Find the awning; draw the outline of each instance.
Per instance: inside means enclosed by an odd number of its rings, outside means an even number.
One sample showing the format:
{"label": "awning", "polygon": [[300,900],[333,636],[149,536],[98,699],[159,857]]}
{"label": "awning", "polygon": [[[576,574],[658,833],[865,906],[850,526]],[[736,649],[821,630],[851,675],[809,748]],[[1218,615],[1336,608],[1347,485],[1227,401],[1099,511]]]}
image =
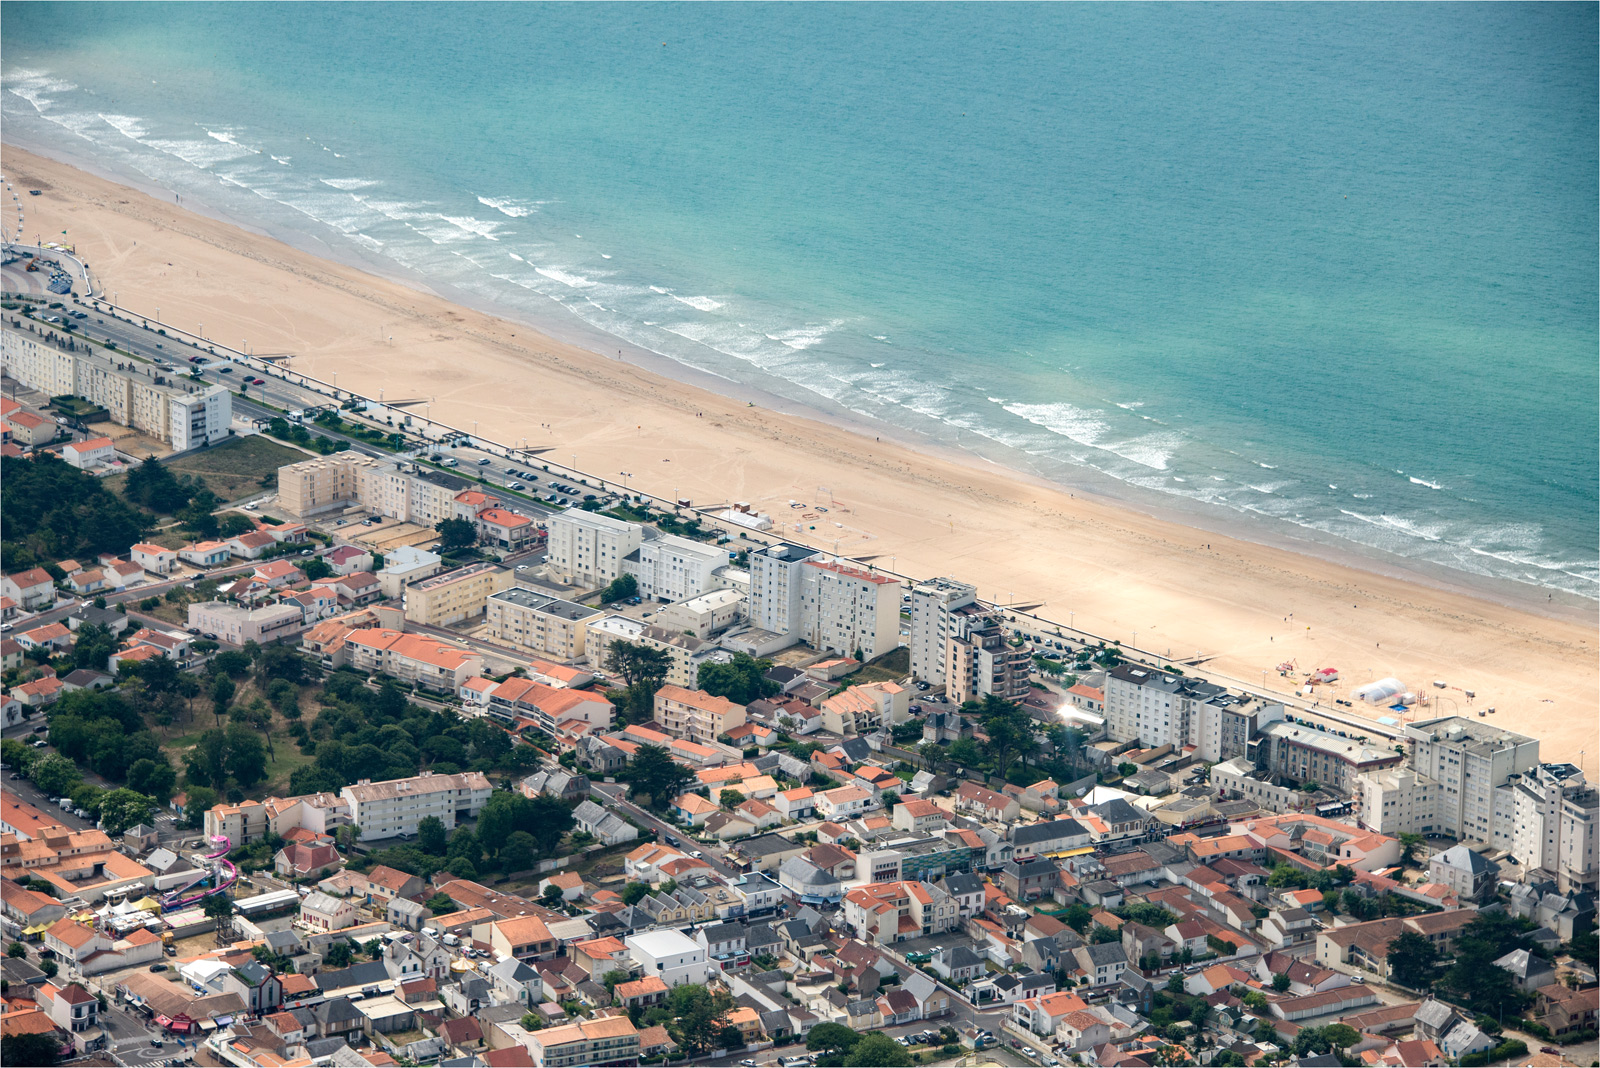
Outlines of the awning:
{"label": "awning", "polygon": [[47,924],[40,924],[29,927],[23,929],[23,934],[32,935],[40,934],[48,930],[53,925]]}

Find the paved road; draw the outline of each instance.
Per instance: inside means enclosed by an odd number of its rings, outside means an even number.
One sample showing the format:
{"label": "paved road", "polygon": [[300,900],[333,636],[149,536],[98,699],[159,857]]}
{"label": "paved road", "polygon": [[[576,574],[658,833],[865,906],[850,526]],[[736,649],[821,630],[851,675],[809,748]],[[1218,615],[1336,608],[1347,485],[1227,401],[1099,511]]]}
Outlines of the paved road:
{"label": "paved road", "polygon": [[[628,787],[623,784],[591,783],[591,792],[598,795],[600,803],[626,813],[641,825],[656,832],[663,842],[668,834],[683,841],[683,830],[664,822],[643,808],[621,797]],[[719,851],[708,845],[703,847],[694,842],[685,842],[685,852],[700,848],[703,853],[702,859],[721,875],[729,879],[737,878],[740,873],[723,861]]]}

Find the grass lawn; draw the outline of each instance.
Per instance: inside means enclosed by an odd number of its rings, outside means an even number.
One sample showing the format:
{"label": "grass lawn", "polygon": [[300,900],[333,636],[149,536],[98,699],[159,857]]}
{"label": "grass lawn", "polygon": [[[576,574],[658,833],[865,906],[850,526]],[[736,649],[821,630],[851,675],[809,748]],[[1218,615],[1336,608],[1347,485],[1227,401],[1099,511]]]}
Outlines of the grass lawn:
{"label": "grass lawn", "polygon": [[[274,475],[279,467],[306,459],[308,454],[259,435],[231,438],[217,445],[166,463],[173,474],[199,477],[221,501],[233,501],[263,490],[261,479]],[[117,475],[104,480],[108,489],[120,495],[127,476]],[[268,485],[276,484],[270,479]]]}
{"label": "grass lawn", "polygon": [[841,680],[856,684],[893,681],[897,682],[905,678],[909,673],[909,647],[901,646],[867,663]]}

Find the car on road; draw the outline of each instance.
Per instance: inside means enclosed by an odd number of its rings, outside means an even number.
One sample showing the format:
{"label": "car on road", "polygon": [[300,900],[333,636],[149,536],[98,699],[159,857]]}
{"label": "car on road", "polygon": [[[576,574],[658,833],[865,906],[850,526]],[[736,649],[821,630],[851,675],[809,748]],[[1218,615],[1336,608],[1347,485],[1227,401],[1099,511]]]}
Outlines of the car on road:
{"label": "car on road", "polygon": [[151,972],[165,972],[169,967],[164,963],[151,964],[148,970]]}
{"label": "car on road", "polygon": [[521,490],[525,488],[523,483],[519,481],[514,481],[509,483],[507,488],[513,490]]}
{"label": "car on road", "polygon": [[264,378],[256,377],[249,380],[252,384],[258,385],[266,385]]}
{"label": "car on road", "polygon": [[673,847],[677,847],[681,845],[680,840],[670,835],[666,835],[664,840],[667,845]]}
{"label": "car on road", "polygon": [[479,459],[478,463],[479,466],[485,466],[489,465],[492,461],[487,457]]}
{"label": "car on road", "polygon": [[223,367],[218,369],[218,374],[233,374],[233,368],[229,367]]}
{"label": "car on road", "polygon": [[690,857],[694,859],[703,859],[703,852],[699,850],[694,850],[689,853]]}

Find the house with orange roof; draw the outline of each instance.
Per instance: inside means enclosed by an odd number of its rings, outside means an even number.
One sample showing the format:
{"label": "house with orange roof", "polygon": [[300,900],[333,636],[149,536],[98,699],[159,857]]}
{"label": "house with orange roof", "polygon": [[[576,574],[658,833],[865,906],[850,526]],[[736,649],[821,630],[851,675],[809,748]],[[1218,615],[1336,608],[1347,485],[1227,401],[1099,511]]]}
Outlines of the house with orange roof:
{"label": "house with orange roof", "polygon": [[671,807],[673,814],[682,822],[692,827],[700,826],[711,816],[720,811],[720,807],[702,795],[695,793],[684,793],[674,800]]}
{"label": "house with orange roof", "polygon": [[894,807],[892,814],[892,823],[895,828],[918,834],[934,833],[948,824],[951,814],[929,799],[916,799],[902,802]]}
{"label": "house with orange roof", "polygon": [[479,512],[475,518],[481,542],[501,548],[515,550],[520,549],[538,540],[538,529],[533,520],[504,508],[491,507]]}
{"label": "house with orange roof", "polygon": [[637,847],[626,856],[624,862],[625,872],[630,879],[653,884],[661,879],[661,866],[676,860],[688,859],[686,854],[675,848],[658,843],[646,843]]}
{"label": "house with orange roof", "polygon": [[1089,1004],[1068,990],[1019,1000],[1012,1005],[1011,1022],[1031,1033],[1045,1037],[1053,1036],[1060,1023],[1068,1014],[1087,1009]]}
{"label": "house with orange roof", "polygon": [[260,559],[265,552],[277,544],[271,535],[263,531],[255,530],[228,538],[225,542],[232,556],[242,559],[251,560]]}
{"label": "house with orange roof", "polygon": [[335,667],[347,666],[349,657],[346,641],[348,635],[358,630],[380,627],[379,617],[372,609],[344,614],[328,619],[309,628],[301,635],[301,648],[319,658],[325,667]]}
{"label": "house with orange roof", "polygon": [[488,944],[495,953],[523,961],[547,960],[556,956],[561,948],[560,941],[554,938],[544,920],[533,914],[495,920],[472,926],[473,940]]}
{"label": "house with orange roof", "polygon": [[966,779],[958,788],[955,795],[955,811],[970,813],[994,822],[1008,822],[1016,820],[1020,814],[1020,805],[1017,799],[988,789]]}
{"label": "house with orange roof", "polygon": [[150,543],[137,543],[130,547],[129,553],[131,561],[139,566],[147,573],[159,575],[168,575],[177,569],[178,555],[175,551]]}
{"label": "house with orange roof", "polygon": [[0,578],[0,593],[10,598],[24,611],[35,611],[50,607],[55,601],[55,586],[50,574],[42,568],[37,567],[6,575]]}
{"label": "house with orange roof", "polygon": [[54,421],[25,410],[18,409],[5,416],[3,422],[16,440],[31,447],[47,444],[55,439],[59,427]]}
{"label": "house with orange roof", "polygon": [[771,799],[771,803],[785,820],[801,820],[809,818],[815,807],[815,794],[809,787],[796,787],[796,788],[778,793]]}
{"label": "house with orange roof", "polygon": [[842,786],[817,795],[815,806],[818,815],[830,821],[847,820],[863,813],[873,798],[868,792],[855,786]]}
{"label": "house with orange roof", "polygon": [[346,576],[358,572],[370,572],[374,562],[371,552],[355,545],[338,545],[322,553],[320,558],[328,565],[335,576]]}
{"label": "house with orange roof", "polygon": [[66,624],[59,622],[51,622],[17,634],[15,639],[26,650],[45,649],[53,653],[64,651],[70,648],[73,642],[72,632]]}
{"label": "house with orange roof", "polygon": [[11,694],[20,704],[31,709],[41,708],[54,703],[65,690],[64,682],[52,675],[13,687]]}
{"label": "house with orange roof", "polygon": [[659,688],[654,695],[654,717],[669,735],[702,743],[712,742],[732,728],[746,722],[745,707],[722,697],[714,696],[701,691],[668,684]]}
{"label": "house with orange roof", "polygon": [[279,588],[298,585],[306,581],[306,575],[293,563],[286,560],[272,560],[253,569],[253,577],[271,588]]}
{"label": "house with orange roof", "polygon": [[67,578],[68,585],[77,593],[82,594],[92,593],[106,589],[110,585],[103,570],[99,569],[78,570]]}
{"label": "house with orange roof", "polygon": [[760,831],[782,823],[782,817],[775,808],[756,797],[751,797],[735,808],[735,814],[751,822],[755,830]]}
{"label": "house with orange roof", "polygon": [[177,553],[179,559],[198,568],[210,568],[219,566],[229,559],[231,552],[226,542],[210,540],[190,544],[179,549]]}

